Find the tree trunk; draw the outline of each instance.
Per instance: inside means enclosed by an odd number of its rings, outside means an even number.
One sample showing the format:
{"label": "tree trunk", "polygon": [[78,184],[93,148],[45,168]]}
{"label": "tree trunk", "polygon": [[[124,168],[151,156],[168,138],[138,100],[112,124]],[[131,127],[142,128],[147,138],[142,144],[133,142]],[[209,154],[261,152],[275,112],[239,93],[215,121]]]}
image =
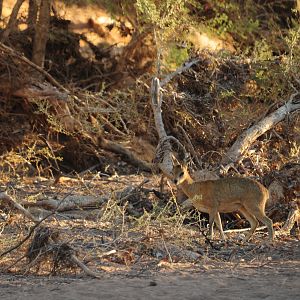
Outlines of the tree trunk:
{"label": "tree trunk", "polygon": [[[24,1],[25,0],[17,0],[17,1],[14,7],[10,16],[9,21],[2,35],[1,40],[3,42],[5,42],[9,35],[16,25],[17,17],[19,11]],[[2,9],[2,1],[4,0],[0,0],[1,1],[0,6],[1,11]],[[0,12],[0,16],[1,18],[1,14]]]}
{"label": "tree trunk", "polygon": [[2,16],[3,0],[0,0],[0,21]]}
{"label": "tree trunk", "polygon": [[35,34],[33,46],[33,52],[32,61],[37,65],[43,68],[44,66],[45,55],[46,45],[48,38],[50,16],[51,0],[41,0],[40,8],[39,12],[39,16],[35,29]]}
{"label": "tree trunk", "polygon": [[28,15],[27,22],[28,28],[29,30],[33,30],[35,27],[37,19],[38,7],[38,5],[37,0],[29,0],[29,4]]}

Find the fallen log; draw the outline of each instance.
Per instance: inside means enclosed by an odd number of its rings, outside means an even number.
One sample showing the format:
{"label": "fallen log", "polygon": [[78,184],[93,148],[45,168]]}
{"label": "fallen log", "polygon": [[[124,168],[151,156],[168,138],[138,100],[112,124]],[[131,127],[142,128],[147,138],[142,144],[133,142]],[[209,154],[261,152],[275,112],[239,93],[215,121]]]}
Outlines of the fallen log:
{"label": "fallen log", "polygon": [[25,207],[36,207],[43,208],[47,210],[60,212],[78,209],[93,207],[99,207],[105,203],[110,199],[114,197],[118,201],[124,201],[130,196],[139,190],[148,180],[144,180],[144,181],[135,187],[131,186],[127,187],[120,191],[110,193],[106,195],[97,197],[93,196],[73,195],[69,194],[62,199],[64,200],[57,200],[53,198],[42,200],[35,202],[22,201],[22,205]]}

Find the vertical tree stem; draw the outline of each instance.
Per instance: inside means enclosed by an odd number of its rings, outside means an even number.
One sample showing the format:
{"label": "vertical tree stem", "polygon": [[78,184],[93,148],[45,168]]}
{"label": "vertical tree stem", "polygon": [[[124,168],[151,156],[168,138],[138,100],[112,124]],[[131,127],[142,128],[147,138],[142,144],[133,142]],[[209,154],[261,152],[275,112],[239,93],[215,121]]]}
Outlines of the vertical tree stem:
{"label": "vertical tree stem", "polygon": [[37,65],[43,68],[44,66],[45,55],[46,45],[48,38],[49,28],[50,16],[51,0],[41,0],[41,1],[38,20],[36,24],[34,40],[33,47],[33,52],[32,61]]}

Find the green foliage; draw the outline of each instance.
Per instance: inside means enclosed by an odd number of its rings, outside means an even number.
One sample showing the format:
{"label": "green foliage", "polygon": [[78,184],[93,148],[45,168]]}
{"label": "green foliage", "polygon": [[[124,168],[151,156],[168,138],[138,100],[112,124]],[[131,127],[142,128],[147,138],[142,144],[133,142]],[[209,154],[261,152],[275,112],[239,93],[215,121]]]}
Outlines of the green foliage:
{"label": "green foliage", "polygon": [[289,53],[285,62],[285,71],[288,75],[288,73],[292,73],[296,75],[298,75],[300,64],[300,25],[296,24],[295,28],[291,28],[288,32],[287,36],[285,37],[285,41],[289,50]]}
{"label": "green foliage", "polygon": [[[183,38],[184,34],[188,29],[187,23],[191,23],[189,19],[187,4],[192,1],[188,0],[164,0],[160,1],[154,0],[137,0],[135,5],[139,24],[146,30],[151,30],[154,34],[156,45],[158,49],[158,60],[163,59],[163,63],[167,69],[174,69],[188,59],[188,53],[186,49],[180,49],[173,43]],[[158,63],[158,70],[160,67],[161,63]]]}
{"label": "green foliage", "polygon": [[257,35],[259,35],[261,22],[257,19],[258,7],[252,0],[248,0],[242,5],[237,1],[230,1],[232,3],[228,3],[229,1],[214,1],[214,8],[215,16],[210,20],[206,23],[213,29],[213,31],[223,38],[226,38],[226,34],[229,34],[236,40],[234,41],[252,43]]}
{"label": "green foliage", "polygon": [[225,13],[218,13],[215,18],[212,19],[208,21],[209,26],[213,28],[216,33],[222,37],[224,37],[226,33],[232,31],[234,27],[233,21],[229,19],[229,16]]}
{"label": "green foliage", "polygon": [[157,6],[156,5],[153,0],[137,0],[135,5],[137,10],[138,15],[141,20],[146,23],[152,24],[153,26],[157,24],[158,26],[160,19],[160,13]]}
{"label": "green foliage", "polygon": [[160,1],[154,0],[137,0],[135,5],[139,22],[142,24],[146,24],[146,28],[152,27],[159,35],[159,39],[163,40],[174,39],[174,33],[182,31],[186,26],[188,14],[188,10],[186,6],[189,0],[164,0]]}
{"label": "green foliage", "polygon": [[229,90],[224,90],[220,92],[220,99],[224,99],[233,97],[236,93],[233,89],[227,89]]}
{"label": "green foliage", "polygon": [[189,57],[188,48],[180,48],[175,44],[173,44],[169,47],[168,52],[166,55],[165,62],[169,69],[174,69],[188,60]]}
{"label": "green foliage", "polygon": [[253,51],[252,53],[253,61],[260,61],[269,60],[273,58],[272,50],[265,39],[261,40],[259,40],[255,42]]}

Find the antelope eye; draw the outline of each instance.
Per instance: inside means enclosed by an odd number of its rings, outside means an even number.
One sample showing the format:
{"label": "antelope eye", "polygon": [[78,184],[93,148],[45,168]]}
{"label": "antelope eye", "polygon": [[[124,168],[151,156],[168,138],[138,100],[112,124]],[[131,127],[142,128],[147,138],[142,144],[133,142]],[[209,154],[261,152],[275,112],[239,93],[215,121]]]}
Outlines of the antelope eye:
{"label": "antelope eye", "polygon": [[184,176],[184,172],[182,172],[179,174],[179,178],[180,177]]}

